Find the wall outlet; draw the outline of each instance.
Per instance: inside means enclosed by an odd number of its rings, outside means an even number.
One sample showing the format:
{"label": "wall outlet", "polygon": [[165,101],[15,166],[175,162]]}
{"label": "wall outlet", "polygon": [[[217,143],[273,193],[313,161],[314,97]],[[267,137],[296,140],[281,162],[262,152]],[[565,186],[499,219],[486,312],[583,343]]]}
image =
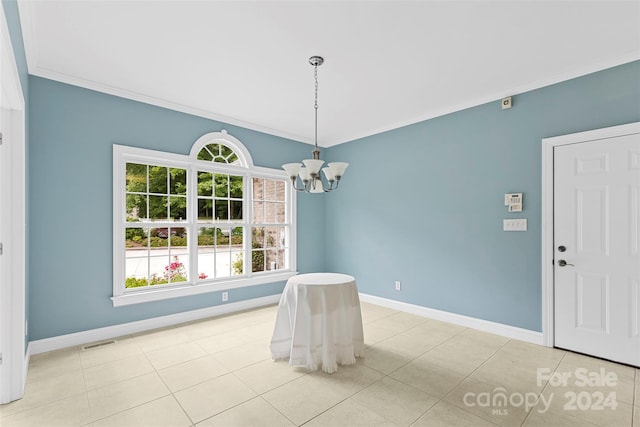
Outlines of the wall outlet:
{"label": "wall outlet", "polygon": [[401,282],[399,281],[395,281],[395,289],[396,291],[400,291],[401,289]]}
{"label": "wall outlet", "polygon": [[228,292],[224,291],[226,292],[222,292],[222,302],[224,302],[228,301]]}

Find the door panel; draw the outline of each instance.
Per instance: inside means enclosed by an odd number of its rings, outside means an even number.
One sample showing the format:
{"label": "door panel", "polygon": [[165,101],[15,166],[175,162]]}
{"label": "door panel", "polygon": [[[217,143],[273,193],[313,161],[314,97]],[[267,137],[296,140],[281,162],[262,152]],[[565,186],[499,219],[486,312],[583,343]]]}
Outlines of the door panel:
{"label": "door panel", "polygon": [[[640,212],[640,134],[622,136],[554,147],[554,294],[555,346],[634,365],[640,367],[640,288],[640,254],[639,247]],[[567,248],[562,253],[558,249],[561,245]]]}
{"label": "door panel", "polygon": [[609,292],[609,277],[605,276],[589,274],[585,274],[577,276],[577,288],[576,301],[577,305],[576,316],[576,327],[594,332],[605,333],[609,330],[609,301],[610,297]]}
{"label": "door panel", "polygon": [[577,250],[579,254],[608,255],[609,239],[609,233],[608,226],[609,222],[608,201],[608,188],[604,186],[592,188],[577,188],[577,204],[576,208],[577,224]]}

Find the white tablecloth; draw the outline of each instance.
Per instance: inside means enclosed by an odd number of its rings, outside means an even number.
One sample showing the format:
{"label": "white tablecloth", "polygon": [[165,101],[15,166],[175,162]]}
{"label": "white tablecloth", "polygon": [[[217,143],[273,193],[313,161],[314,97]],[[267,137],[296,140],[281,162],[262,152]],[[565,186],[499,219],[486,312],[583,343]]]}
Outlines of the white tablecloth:
{"label": "white tablecloth", "polygon": [[273,360],[289,358],[289,365],[315,370],[321,365],[324,372],[331,373],[336,372],[339,364],[352,364],[356,362],[355,358],[363,355],[364,346],[362,321],[359,298],[355,280],[352,276],[333,273],[312,273],[298,275],[289,279],[280,299],[275,326],[270,348]]}

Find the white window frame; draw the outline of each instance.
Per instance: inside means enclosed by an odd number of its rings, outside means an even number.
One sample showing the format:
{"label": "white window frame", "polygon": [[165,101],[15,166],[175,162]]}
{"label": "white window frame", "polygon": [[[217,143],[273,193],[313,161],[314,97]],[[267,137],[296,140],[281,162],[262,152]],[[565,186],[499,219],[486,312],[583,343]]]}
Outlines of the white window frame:
{"label": "white window frame", "polygon": [[[287,268],[272,272],[268,271],[256,272],[247,271],[240,277],[230,277],[208,280],[204,283],[198,280],[197,265],[198,252],[197,233],[197,170],[214,168],[216,173],[239,175],[244,176],[243,203],[243,222],[246,229],[244,243],[244,265],[250,269],[251,263],[251,236],[250,232],[252,213],[253,178],[282,179],[288,184],[288,177],[283,170],[254,166],[249,152],[241,142],[226,132],[226,131],[205,134],[195,142],[189,155],[184,155],[113,144],[113,292],[112,301],[114,306],[120,306],[167,299],[284,281],[296,274],[296,194],[290,185],[285,185],[285,223],[289,230]],[[141,163],[187,169],[187,197],[188,203],[187,222],[175,225],[187,228],[189,256],[190,260],[189,281],[161,287],[125,288],[125,260],[126,256],[125,239],[126,162]],[[214,143],[222,144],[234,150],[239,160],[240,165],[197,160],[197,155],[203,146]]]}

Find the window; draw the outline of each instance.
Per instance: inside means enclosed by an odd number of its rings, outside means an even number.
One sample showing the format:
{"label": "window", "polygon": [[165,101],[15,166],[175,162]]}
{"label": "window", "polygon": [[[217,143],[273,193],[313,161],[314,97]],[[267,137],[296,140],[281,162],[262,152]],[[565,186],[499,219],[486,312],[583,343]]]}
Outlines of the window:
{"label": "window", "polygon": [[276,270],[285,265],[285,254],[287,250],[287,227],[285,219],[286,204],[285,197],[286,182],[282,180],[276,180],[253,177],[253,209],[251,233],[252,243],[252,272],[257,272],[269,270]]}
{"label": "window", "polygon": [[125,222],[124,226],[125,244],[125,288],[135,288],[168,283],[188,282],[189,277],[183,263],[188,263],[187,230],[183,224],[187,216],[187,169],[132,162],[125,162]]}
{"label": "window", "polygon": [[249,153],[239,141],[224,132],[206,134],[196,141],[188,156],[114,145],[114,282],[113,301],[116,306],[286,280],[295,273],[293,192],[287,184],[287,178],[282,171],[253,166]]}

